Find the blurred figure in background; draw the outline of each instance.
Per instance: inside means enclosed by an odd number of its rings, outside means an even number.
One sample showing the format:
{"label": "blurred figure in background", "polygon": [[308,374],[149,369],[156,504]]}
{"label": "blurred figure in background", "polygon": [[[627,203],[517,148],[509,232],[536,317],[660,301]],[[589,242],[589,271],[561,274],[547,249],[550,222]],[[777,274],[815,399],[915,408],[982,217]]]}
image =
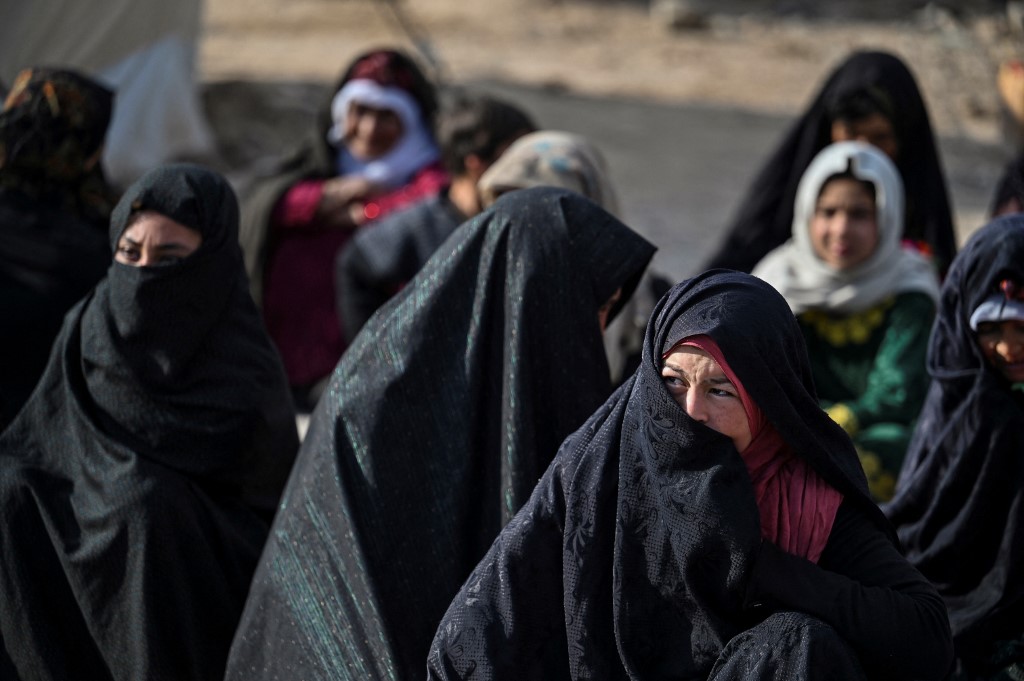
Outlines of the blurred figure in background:
{"label": "blurred figure in background", "polygon": [[28,397],[42,373],[65,313],[103,277],[111,258],[104,229],[116,197],[104,179],[101,157],[112,108],[113,92],[72,70],[28,69],[18,75],[0,113],[0,320],[0,427],[1,431],[13,418]]}
{"label": "blurred figure in background", "polygon": [[[479,184],[482,205],[486,207],[508,192],[534,187],[547,186],[569,189],[589,198],[614,215],[619,211],[617,192],[613,186],[604,156],[597,147],[579,134],[556,131],[538,131],[518,139],[481,178]],[[612,381],[615,386],[630,375],[639,363],[644,330],[654,304],[672,285],[665,277],[645,270],[632,296],[624,302],[621,310],[605,331],[604,340]]]}
{"label": "blurred figure in background", "polygon": [[305,143],[269,175],[257,179],[243,198],[241,237],[256,300],[261,304],[265,323],[280,352],[299,408],[311,409],[347,344],[338,315],[334,278],[336,255],[358,229],[396,210],[435,195],[448,182],[434,138],[435,89],[414,61],[402,52],[388,49],[370,51],[356,58],[339,81]]}
{"label": "blurred figure in background", "polygon": [[196,76],[196,61],[204,0],[165,2],[161,0],[91,0],[87,3],[70,0],[35,0],[31,2],[5,3],[0,24],[0,80],[11,84],[18,70],[33,65],[60,65],[83,73],[118,93],[102,159],[111,184],[121,190],[156,165],[174,160],[205,160],[215,153],[215,140],[205,117]]}
{"label": "blurred figure in background", "polygon": [[816,154],[830,143],[848,140],[864,141],[878,147],[892,159],[900,173],[906,198],[902,238],[935,260],[937,269],[943,273],[956,253],[956,240],[946,182],[928,112],[914,77],[899,57],[883,52],[856,52],[837,67],[828,78],[808,109],[794,124],[757,176],[740,204],[717,252],[704,267],[725,267],[749,272],[770,250],[782,244],[790,235],[797,187],[804,172]]}
{"label": "blurred figure in background", "polygon": [[481,211],[477,182],[486,169],[519,137],[536,129],[536,125],[526,113],[513,105],[493,97],[463,95],[442,109],[437,126],[441,155],[451,180],[438,194],[383,219],[371,229],[358,231],[339,254],[336,265],[336,292],[340,319],[349,343],[373,313],[408,282],[457,226]]}

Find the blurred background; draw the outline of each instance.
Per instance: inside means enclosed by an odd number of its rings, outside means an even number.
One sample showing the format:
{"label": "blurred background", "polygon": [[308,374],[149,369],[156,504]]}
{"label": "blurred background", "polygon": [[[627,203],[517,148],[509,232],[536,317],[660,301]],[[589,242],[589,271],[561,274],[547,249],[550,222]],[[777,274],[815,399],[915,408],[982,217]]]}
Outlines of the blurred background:
{"label": "blurred background", "polygon": [[1013,114],[1014,78],[999,79],[1000,67],[1024,55],[1024,10],[1020,2],[969,0],[953,3],[900,0],[473,0],[185,0],[173,3],[148,0],[35,0],[31,3],[6,3],[0,35],[0,81],[9,84],[19,69],[32,64],[73,65],[106,80],[120,92],[105,159],[113,181],[124,186],[147,166],[166,158],[192,158],[216,165],[236,183],[293,148],[344,66],[366,48],[393,45],[412,52],[444,88],[464,87],[499,94],[521,104],[545,128],[581,132],[605,152],[620,193],[624,219],[660,246],[658,268],[677,279],[688,275],[714,246],[752,175],[831,70],[855,48],[885,49],[903,58],[918,79],[938,133],[961,239],[982,223],[997,177],[1020,146],[1020,126]]}

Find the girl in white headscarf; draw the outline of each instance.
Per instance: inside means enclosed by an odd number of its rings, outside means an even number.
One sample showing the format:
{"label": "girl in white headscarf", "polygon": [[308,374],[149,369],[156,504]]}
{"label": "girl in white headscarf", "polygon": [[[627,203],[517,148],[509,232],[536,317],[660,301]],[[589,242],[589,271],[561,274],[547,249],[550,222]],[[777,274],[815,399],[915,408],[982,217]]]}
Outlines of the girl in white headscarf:
{"label": "girl in white headscarf", "polygon": [[902,460],[928,385],[924,356],[939,290],[937,274],[925,257],[901,247],[904,209],[903,186],[895,166],[880,150],[862,142],[841,142],[822,149],[802,176],[795,203],[792,236],[784,245],[769,253],[752,272],[782,292],[800,323],[807,344],[821,404],[855,441],[873,494],[881,502],[891,497]]}

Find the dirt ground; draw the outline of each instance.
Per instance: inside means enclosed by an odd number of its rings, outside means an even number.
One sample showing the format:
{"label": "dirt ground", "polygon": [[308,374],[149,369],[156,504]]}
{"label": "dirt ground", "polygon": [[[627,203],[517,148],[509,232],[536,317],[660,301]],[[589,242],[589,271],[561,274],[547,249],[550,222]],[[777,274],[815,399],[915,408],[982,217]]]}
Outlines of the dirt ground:
{"label": "dirt ground", "polygon": [[663,13],[641,1],[460,0],[207,0],[199,63],[200,77],[207,82],[240,79],[332,81],[355,54],[369,47],[394,43],[429,55],[446,82],[499,80],[590,95],[646,98],[658,102],[712,104],[774,114],[794,114],[803,107],[831,67],[856,47],[883,48],[903,56],[918,77],[939,134],[997,144],[1004,134],[1004,114],[994,85],[999,62],[1024,53],[1024,26],[1013,2],[958,1],[955,8],[906,0],[782,0],[685,0],[706,7],[701,29],[670,29]]}

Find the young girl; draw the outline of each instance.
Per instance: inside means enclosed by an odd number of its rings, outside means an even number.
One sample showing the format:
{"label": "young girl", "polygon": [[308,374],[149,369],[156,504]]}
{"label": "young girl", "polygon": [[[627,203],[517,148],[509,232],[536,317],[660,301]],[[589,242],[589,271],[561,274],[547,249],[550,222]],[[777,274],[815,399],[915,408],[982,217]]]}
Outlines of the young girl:
{"label": "young girl", "polygon": [[921,255],[901,248],[903,190],[896,167],[880,150],[861,142],[843,142],[826,147],[812,162],[801,180],[794,210],[792,238],[761,261],[752,273],[779,289],[798,318],[807,345],[819,400],[856,443],[875,499],[890,499],[912,429],[926,393],[925,350],[938,294],[938,280],[934,269]]}

